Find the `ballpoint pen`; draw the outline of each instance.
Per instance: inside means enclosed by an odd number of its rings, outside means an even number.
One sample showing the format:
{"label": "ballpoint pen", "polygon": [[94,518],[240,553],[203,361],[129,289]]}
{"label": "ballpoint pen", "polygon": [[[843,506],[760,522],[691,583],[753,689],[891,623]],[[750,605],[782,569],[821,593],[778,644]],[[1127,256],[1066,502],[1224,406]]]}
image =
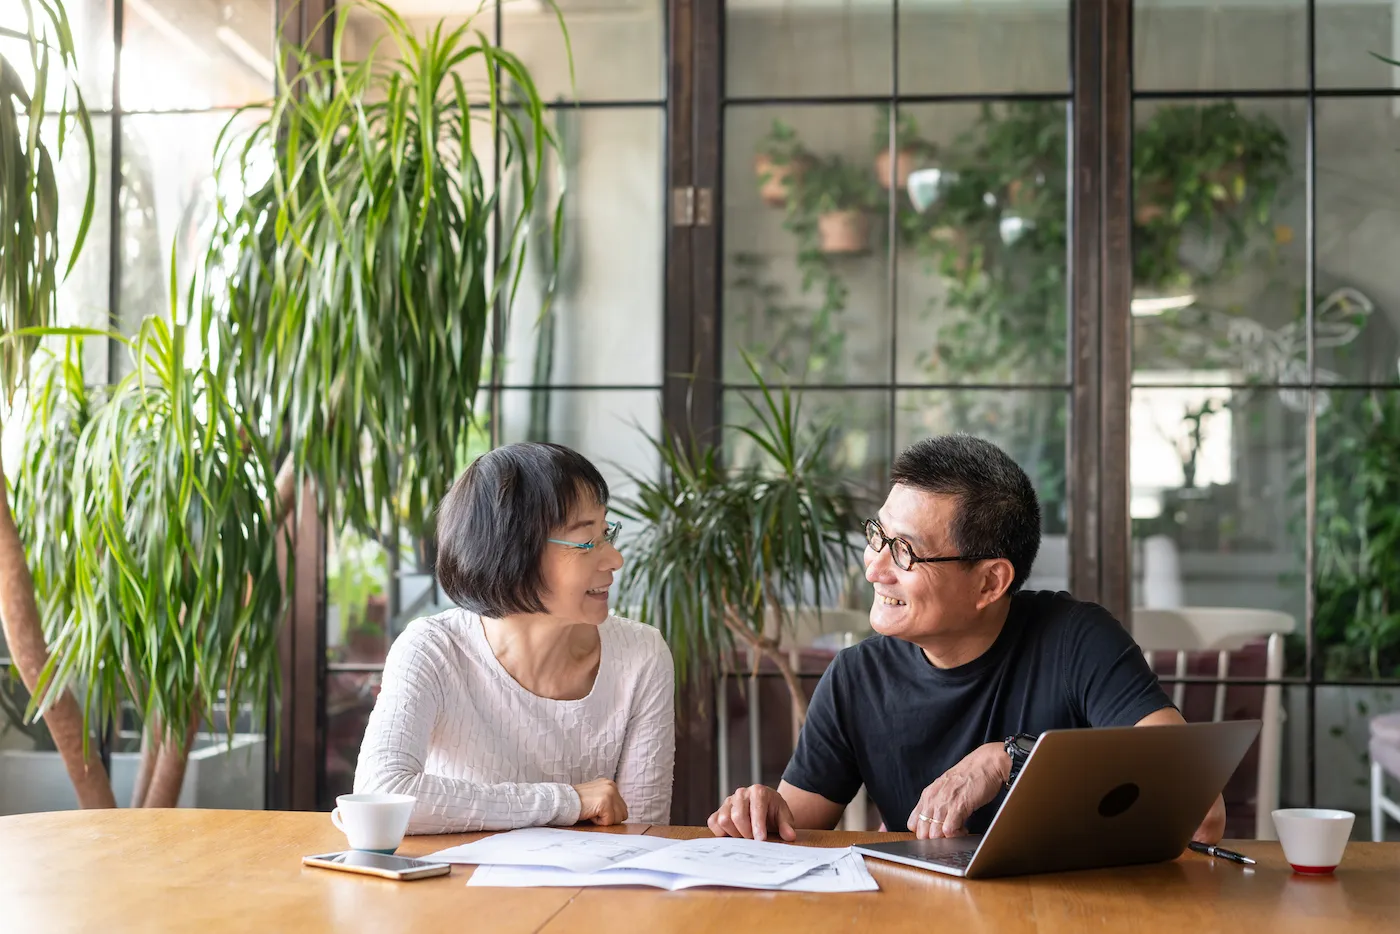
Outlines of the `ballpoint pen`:
{"label": "ballpoint pen", "polygon": [[1237,852],[1216,846],[1193,841],[1188,845],[1191,850],[1213,857],[1219,858],[1247,865],[1256,865],[1255,860]]}

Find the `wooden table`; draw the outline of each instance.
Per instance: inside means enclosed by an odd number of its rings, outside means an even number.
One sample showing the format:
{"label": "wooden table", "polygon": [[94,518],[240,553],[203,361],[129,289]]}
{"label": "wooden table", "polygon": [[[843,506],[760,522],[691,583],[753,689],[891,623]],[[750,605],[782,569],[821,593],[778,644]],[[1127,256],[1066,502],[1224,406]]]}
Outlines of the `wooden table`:
{"label": "wooden table", "polygon": [[[334,932],[610,932],[738,932],[909,931],[1079,932],[1093,930],[1161,932],[1391,932],[1400,931],[1400,844],[1351,843],[1335,878],[1295,877],[1283,861],[1277,844],[1247,841],[1235,845],[1260,860],[1253,870],[1189,854],[1174,862],[1142,867],[970,882],[872,860],[868,863],[881,892],[821,895],[713,889],[674,893],[642,888],[539,889],[467,888],[470,867],[455,867],[451,876],[404,884],[300,866],[301,855],[342,849],[345,841],[322,813],[120,810],[0,816],[0,930],[8,934],[35,932]],[[798,842],[826,846],[908,837],[904,834],[809,832]],[[418,856],[483,835],[408,838],[399,852]],[[703,828],[629,826],[619,831],[681,838],[706,834]]]}

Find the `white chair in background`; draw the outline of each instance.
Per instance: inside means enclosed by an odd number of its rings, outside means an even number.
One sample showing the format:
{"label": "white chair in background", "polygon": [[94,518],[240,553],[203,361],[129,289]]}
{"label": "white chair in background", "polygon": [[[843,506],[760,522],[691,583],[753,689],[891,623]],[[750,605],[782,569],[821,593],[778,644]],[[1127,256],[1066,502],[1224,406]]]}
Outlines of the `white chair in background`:
{"label": "white chair in background", "polygon": [[[1179,678],[1187,673],[1189,651],[1214,651],[1218,653],[1216,677],[1228,678],[1230,653],[1261,639],[1266,639],[1266,678],[1280,679],[1284,672],[1284,637],[1296,628],[1293,616],[1279,611],[1245,608],[1209,607],[1185,607],[1173,609],[1133,609],[1131,632],[1151,664],[1158,653],[1169,652],[1176,655],[1176,674]],[[1256,807],[1256,836],[1260,839],[1275,839],[1271,811],[1278,808],[1284,714],[1281,685],[1265,686],[1259,749]],[[1228,685],[1218,684],[1215,689],[1213,720],[1222,720]],[[1184,702],[1186,683],[1173,684],[1173,702],[1180,708]]]}
{"label": "white chair in background", "polygon": [[1385,787],[1387,774],[1400,780],[1400,711],[1374,717],[1370,722],[1371,803],[1372,836],[1373,842],[1383,842],[1385,838],[1385,816],[1400,822],[1400,801],[1387,797]]}

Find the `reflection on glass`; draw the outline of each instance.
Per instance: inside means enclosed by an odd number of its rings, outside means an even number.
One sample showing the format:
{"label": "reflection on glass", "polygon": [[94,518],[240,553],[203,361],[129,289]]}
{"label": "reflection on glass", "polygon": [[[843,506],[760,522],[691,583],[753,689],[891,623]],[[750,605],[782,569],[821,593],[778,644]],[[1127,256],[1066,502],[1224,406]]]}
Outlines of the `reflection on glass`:
{"label": "reflection on glass", "polygon": [[1066,457],[1067,397],[1063,391],[1041,390],[955,390],[900,391],[896,401],[896,450],[928,437],[954,433],[972,434],[998,445],[1025,470],[1036,490],[1041,504],[1043,530],[1048,534],[1062,534],[1066,527]]}
{"label": "reflection on glass", "polygon": [[[134,333],[146,315],[168,315],[172,245],[178,265],[178,284],[182,292],[203,256],[218,197],[236,201],[244,187],[235,170],[214,181],[215,142],[229,119],[228,113],[196,114],[127,116],[123,121],[122,186],[119,206],[121,246],[121,325],[124,333]],[[256,110],[238,116],[234,132],[243,132],[266,116]],[[253,160],[252,178],[264,179],[266,169]]]}
{"label": "reflection on glass", "polygon": [[[17,673],[11,671],[8,666],[0,666],[0,748],[9,750],[53,752],[56,748],[52,738],[42,718],[32,724],[25,715],[31,698]],[[2,632],[0,634],[0,657],[8,657]]]}
{"label": "reflection on glass", "polygon": [[[502,4],[502,47],[520,57],[544,99],[593,100],[662,100],[665,95],[664,57],[665,19],[663,0],[614,0],[586,13],[572,14],[568,3],[561,4],[567,28],[568,48],[556,13],[550,4],[511,2]],[[424,27],[435,17],[425,17]],[[569,51],[574,71],[570,75]]]}
{"label": "reflection on glass", "polygon": [[[77,263],[58,289],[58,323],[62,325],[106,329],[109,325],[109,279],[111,231],[109,174],[111,162],[111,117],[92,117],[93,150],[97,172],[92,218]],[[89,182],[87,152],[81,132],[69,127],[63,153],[56,166],[60,213],[59,234],[59,272],[67,269],[75,236],[80,226]],[[84,338],[83,360],[85,377],[90,384],[104,383],[108,376],[108,342],[100,337]],[[44,128],[50,150],[57,157],[57,120]]]}
{"label": "reflection on glass", "polygon": [[[830,431],[823,463],[852,481],[858,500],[876,504],[884,499],[889,469],[890,392],[882,390],[799,390],[793,392],[798,427],[808,441],[821,431]],[[736,426],[757,428],[760,422],[753,408],[766,413],[765,404],[760,392],[748,390],[725,393],[724,406],[725,432],[721,443],[727,463],[744,466],[765,463],[766,456],[751,438],[736,430]],[[776,401],[781,403],[779,386],[772,386]]]}
{"label": "reflection on glass", "polygon": [[1302,630],[1303,611],[1304,445],[1307,401],[1305,391],[1223,388],[1235,375],[1224,371],[1139,372],[1138,378],[1160,384],[1133,389],[1130,412],[1130,511],[1133,530],[1135,605],[1150,607],[1249,607],[1287,612]]}
{"label": "reflection on glass", "polygon": [[1400,21],[1395,5],[1390,3],[1362,3],[1349,0],[1317,0],[1315,17],[1316,79],[1319,88],[1400,88],[1400,71],[1378,57],[1398,58],[1395,31]]}
{"label": "reflection on glass", "polygon": [[326,713],[324,779],[320,789],[320,809],[328,811],[334,806],[336,796],[353,792],[354,774],[365,729],[379,692],[381,673],[331,672],[326,675],[324,687]]}
{"label": "reflection on glass", "polygon": [[893,0],[853,4],[835,4],[822,0],[730,0],[725,5],[727,11],[726,38],[726,92],[732,96],[799,97],[890,93],[893,38]]}
{"label": "reflection on glass", "polygon": [[660,465],[658,456],[646,438],[659,436],[661,422],[660,391],[654,390],[503,390],[500,402],[501,417],[500,436],[502,443],[525,441],[550,441],[571,447],[590,459],[602,474],[616,497],[627,488],[627,474],[654,476]]}
{"label": "reflection on glass", "polygon": [[892,160],[882,153],[889,128],[880,108],[866,106],[815,106],[778,110],[766,107],[730,107],[726,134],[725,239],[724,321],[726,381],[752,381],[742,354],[753,356],[766,377],[823,385],[883,382],[889,377],[889,303],[886,223]]}
{"label": "reflection on glass", "polygon": [[1400,389],[1354,390],[1329,389],[1318,393],[1315,567],[1315,635],[1327,679],[1400,678],[1400,551],[1396,547],[1400,534]]}
{"label": "reflection on glass", "polygon": [[[114,54],[112,0],[66,0],[64,7],[72,35],[79,89],[89,110],[108,110],[112,103],[112,75],[115,58]],[[23,40],[0,37],[0,52],[15,70],[26,87],[32,86],[33,70],[30,48]],[[28,24],[24,5],[17,0],[0,0],[0,27],[23,33],[27,31]],[[50,61],[51,80],[47,109],[58,112],[67,81],[56,61]],[[36,24],[46,23],[47,19],[38,3],[33,3]]]}
{"label": "reflection on glass", "polygon": [[1066,0],[1014,0],[998,3],[949,3],[944,0],[901,0],[899,7],[899,85],[901,93],[964,93],[1067,92],[1070,84],[1070,3]]}
{"label": "reflection on glass", "polygon": [[924,105],[899,108],[896,134],[901,156],[912,166],[907,193],[896,199],[899,247],[897,379],[902,383],[1066,383],[1067,379],[1067,123],[1064,105],[1050,101],[988,105]]}
{"label": "reflection on glass", "polygon": [[[657,386],[662,382],[661,337],[664,261],[664,112],[650,109],[558,109],[551,113],[564,154],[562,164],[543,171],[522,285],[512,310],[506,353],[506,385],[593,384]],[[562,251],[556,266],[550,267],[549,226],[561,192],[564,200]],[[503,209],[508,218],[519,212],[518,199],[507,195]],[[541,318],[543,286],[552,280],[551,302]]]}
{"label": "reflection on glass", "polygon": [[[1137,90],[1184,90],[1293,89],[1307,87],[1307,53],[1308,5],[1305,0],[1272,0],[1268,3],[1185,4],[1169,0],[1135,0],[1133,29],[1135,49],[1134,80]],[[1319,28],[1324,17],[1319,3]],[[1360,42],[1352,51],[1366,46]]]}
{"label": "reflection on glass", "polygon": [[1268,383],[1307,381],[1304,282],[1306,106],[1299,100],[1249,100],[1239,101],[1138,103],[1133,153],[1134,368],[1140,370],[1209,367],[1236,369],[1243,379]]}
{"label": "reflection on glass", "polygon": [[362,664],[383,664],[390,640],[388,633],[388,556],[382,544],[347,529],[329,537],[326,552],[326,655],[328,661]]}
{"label": "reflection on glass", "polygon": [[1394,100],[1382,99],[1319,99],[1316,106],[1317,134],[1317,178],[1316,189],[1318,302],[1315,314],[1320,382],[1393,383],[1400,379],[1400,328],[1392,312],[1400,306],[1400,265],[1382,243],[1400,234],[1400,193],[1389,170],[1400,147]]}
{"label": "reflection on glass", "polygon": [[274,0],[124,0],[124,25],[121,77],[122,106],[124,110],[197,110],[218,107],[235,107],[266,100],[272,95],[275,79],[273,40],[275,24]]}
{"label": "reflection on glass", "polygon": [[[1370,780],[1370,724],[1374,717],[1400,710],[1400,686],[1319,685],[1314,688],[1315,718],[1313,725],[1317,807],[1350,810],[1357,814],[1352,838],[1369,840]],[[1308,713],[1306,688],[1292,691],[1289,709],[1290,722],[1299,723],[1296,744],[1302,753],[1291,764],[1294,806],[1308,806],[1309,772],[1306,756]],[[1315,917],[1329,916],[1321,913],[1346,910],[1325,892],[1312,893],[1309,886],[1291,900],[1298,910],[1319,912]],[[1394,821],[1386,820],[1386,840],[1396,840],[1397,827]],[[1388,783],[1389,797],[1394,798],[1394,779]],[[1344,856],[1343,867],[1354,855],[1350,848]]]}

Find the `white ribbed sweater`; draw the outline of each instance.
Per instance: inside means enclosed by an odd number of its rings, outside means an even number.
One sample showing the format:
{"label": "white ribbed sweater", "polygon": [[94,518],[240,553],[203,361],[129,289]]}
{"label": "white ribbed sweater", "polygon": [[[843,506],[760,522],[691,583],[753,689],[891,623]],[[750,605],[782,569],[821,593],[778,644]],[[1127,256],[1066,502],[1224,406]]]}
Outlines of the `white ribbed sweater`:
{"label": "white ribbed sweater", "polygon": [[494,655],[477,614],[455,609],[415,621],[394,641],[386,662],[381,691],[368,723],[355,774],[354,791],[407,793],[418,797],[408,833],[447,833],[577,823],[581,804],[573,786],[601,778],[614,779],[628,808],[628,822],[668,823],[674,758],[674,676],[670,653],[656,628],[611,616],[600,626],[601,658],[595,684],[586,698],[556,701],[531,694],[510,676]]}

